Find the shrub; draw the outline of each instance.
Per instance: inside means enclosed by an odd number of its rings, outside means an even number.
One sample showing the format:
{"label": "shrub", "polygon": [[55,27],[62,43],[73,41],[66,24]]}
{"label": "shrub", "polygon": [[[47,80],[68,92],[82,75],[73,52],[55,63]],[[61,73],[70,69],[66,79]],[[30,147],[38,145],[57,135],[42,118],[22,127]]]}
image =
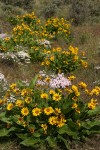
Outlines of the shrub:
{"label": "shrub", "polygon": [[64,41],[65,40],[67,42],[69,42],[71,37],[71,26],[70,22],[64,19],[65,18],[59,18],[61,19],[57,18],[50,18],[46,21],[45,26],[47,33],[53,35],[54,39],[57,39],[58,37],[62,37]]}
{"label": "shrub", "polygon": [[60,47],[56,48],[54,48],[50,51],[47,51],[47,54],[44,60],[41,64],[43,67],[43,68],[52,70],[53,71],[57,73],[59,72],[59,73],[63,72],[64,73],[69,73],[75,71],[82,63],[82,67],[83,65],[86,69],[87,65],[87,61],[86,63],[85,61],[80,59],[78,55],[78,49],[77,47],[69,46],[68,50],[64,50]]}
{"label": "shrub", "polygon": [[41,14],[47,19],[51,17],[56,16],[56,12],[59,7],[63,4],[63,1],[61,0],[48,0],[50,1],[45,2],[47,1],[44,1],[44,5],[43,5],[41,10],[40,11]]}
{"label": "shrub", "polygon": [[17,1],[9,0],[0,0],[2,2],[6,4],[7,5],[9,5],[21,7],[27,10],[32,9],[33,8],[34,0],[30,1],[32,0],[15,0]]}
{"label": "shrub", "polygon": [[74,0],[76,1],[72,0],[71,11],[70,10],[71,14],[71,18],[72,17],[74,22],[76,25],[81,24],[85,21],[86,21],[88,14],[88,7],[87,0],[81,1],[83,0]]}
{"label": "shrub", "polygon": [[87,22],[91,21],[94,22],[92,21],[96,22],[97,19],[97,22],[100,15],[99,7],[100,5],[100,1],[96,0],[87,0],[81,1],[83,0],[78,0],[74,1],[75,0],[71,1],[70,14],[71,18],[73,18],[73,21],[75,25],[77,25]]}
{"label": "shrub", "polygon": [[[2,110],[0,114],[0,137],[10,136],[14,134],[21,139],[21,144],[27,146],[31,146],[36,148],[44,147],[48,147],[56,149],[59,147],[63,149],[69,148],[68,141],[66,140],[75,140],[75,139],[79,140],[84,138],[92,134],[99,133],[100,121],[94,117],[100,113],[100,108],[97,104],[97,100],[92,97],[95,96],[99,96],[100,92],[100,88],[96,86],[93,90],[89,91],[86,84],[84,82],[80,82],[76,85],[70,85],[63,88],[59,88],[52,89],[48,87],[42,86],[42,88],[35,84],[37,80],[36,76],[28,86],[19,82],[20,84],[13,83],[10,85],[2,99],[0,99],[0,107],[2,107]],[[89,96],[89,102],[85,103],[81,96],[82,91]],[[71,79],[69,80],[75,79],[71,76],[67,78]],[[47,80],[47,76],[45,80],[47,83],[51,80]]]}

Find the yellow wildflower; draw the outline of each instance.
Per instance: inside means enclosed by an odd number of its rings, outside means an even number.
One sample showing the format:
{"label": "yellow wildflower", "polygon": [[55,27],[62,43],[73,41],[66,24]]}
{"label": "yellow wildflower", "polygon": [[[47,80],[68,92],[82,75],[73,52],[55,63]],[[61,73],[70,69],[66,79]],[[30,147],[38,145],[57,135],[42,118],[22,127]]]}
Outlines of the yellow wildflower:
{"label": "yellow wildflower", "polygon": [[71,81],[72,81],[77,77],[73,76],[70,76],[67,78]]}
{"label": "yellow wildflower", "polygon": [[32,133],[32,135],[35,131],[36,130],[32,127],[29,128],[30,133]]}
{"label": "yellow wildflower", "polygon": [[67,88],[65,88],[65,90],[68,94],[72,93],[72,90]]}
{"label": "yellow wildflower", "polygon": [[16,95],[20,94],[20,90],[18,89],[14,89],[13,91]]}
{"label": "yellow wildflower", "polygon": [[91,109],[95,109],[95,108],[97,104],[97,100],[95,100],[92,98],[90,102],[88,104],[88,108]]}
{"label": "yellow wildflower", "polygon": [[51,124],[52,125],[56,125],[57,121],[57,118],[59,117],[51,116],[48,121],[50,125]]}
{"label": "yellow wildflower", "polygon": [[32,103],[32,98],[30,97],[26,97],[25,100],[25,101],[28,105],[31,101]]}
{"label": "yellow wildflower", "polygon": [[77,95],[76,97],[75,95],[72,99],[73,101],[77,101],[78,99]]}
{"label": "yellow wildflower", "polygon": [[4,38],[5,41],[9,41],[10,39],[10,37],[8,37]]}
{"label": "yellow wildflower", "polygon": [[45,62],[42,62],[41,65],[44,66]]}
{"label": "yellow wildflower", "polygon": [[81,60],[81,63],[84,68],[87,68],[88,67],[88,63],[85,61]]}
{"label": "yellow wildflower", "polygon": [[59,108],[55,108],[55,109],[54,111],[55,115],[59,115],[61,113],[61,109]]}
{"label": "yellow wildflower", "polygon": [[1,106],[4,102],[4,101],[0,99],[0,104]]}
{"label": "yellow wildflower", "polygon": [[14,107],[13,103],[9,103],[7,106],[7,110],[9,110],[9,111]]}
{"label": "yellow wildflower", "polygon": [[53,113],[54,111],[52,107],[46,107],[48,108],[44,108],[44,113],[47,115],[49,115]]}
{"label": "yellow wildflower", "polygon": [[55,91],[51,89],[49,92],[49,94],[53,95],[54,93],[55,95]]}
{"label": "yellow wildflower", "polygon": [[10,86],[10,87],[12,90],[16,88],[17,85],[14,83],[13,82]]}
{"label": "yellow wildflower", "polygon": [[71,46],[69,46],[69,51],[73,54],[77,55],[78,53],[78,48],[76,46],[75,48]]}
{"label": "yellow wildflower", "polygon": [[75,111],[80,114],[80,109],[78,108],[76,108]]}
{"label": "yellow wildflower", "polygon": [[78,120],[77,119],[76,124],[80,127],[81,126],[81,122]]}
{"label": "yellow wildflower", "polygon": [[15,104],[17,105],[15,106],[22,107],[23,107],[24,104],[22,100],[17,100]]}
{"label": "yellow wildflower", "polygon": [[27,96],[28,94],[27,89],[23,89],[21,92],[21,96]]}
{"label": "yellow wildflower", "polygon": [[85,89],[86,94],[89,95],[90,95],[90,91],[87,89]]}
{"label": "yellow wildflower", "polygon": [[75,93],[75,94],[77,97],[80,96],[80,92],[79,92],[77,87],[74,85],[72,85],[72,89]]}
{"label": "yellow wildflower", "polygon": [[47,130],[47,125],[45,124],[41,124],[41,128],[42,127],[44,131]]}
{"label": "yellow wildflower", "polygon": [[78,91],[78,88],[74,85],[72,85],[72,89],[74,92]]}
{"label": "yellow wildflower", "polygon": [[52,61],[54,61],[54,56],[51,56],[50,59]]}
{"label": "yellow wildflower", "polygon": [[59,93],[55,93],[53,96],[53,100],[57,101],[61,100],[62,97],[61,96]]}
{"label": "yellow wildflower", "polygon": [[46,93],[42,93],[41,96],[42,99],[48,99],[48,94]]}
{"label": "yellow wildflower", "polygon": [[57,119],[57,127],[61,128],[64,124],[65,126],[66,120],[66,118],[65,120],[63,116],[61,116],[61,117]]}
{"label": "yellow wildflower", "polygon": [[32,112],[33,116],[38,116],[42,113],[40,108],[37,108],[37,107],[33,109]]}
{"label": "yellow wildflower", "polygon": [[84,88],[84,89],[88,86],[83,82],[81,82],[78,84],[80,88]]}
{"label": "yellow wildflower", "polygon": [[99,96],[99,90],[94,88],[90,93],[90,95],[94,95]]}
{"label": "yellow wildflower", "polygon": [[20,117],[19,115],[17,123],[20,124],[24,123],[23,122],[23,117]]}
{"label": "yellow wildflower", "polygon": [[46,77],[45,80],[46,82],[50,82],[50,78],[48,77]]}
{"label": "yellow wildflower", "polygon": [[21,109],[21,113],[23,116],[27,116],[29,113],[29,111],[27,107],[23,107],[25,108]]}
{"label": "yellow wildflower", "polygon": [[77,108],[78,106],[75,102],[72,106],[72,108]]}
{"label": "yellow wildflower", "polygon": [[47,61],[44,63],[48,66],[51,64],[49,63],[51,62]]}

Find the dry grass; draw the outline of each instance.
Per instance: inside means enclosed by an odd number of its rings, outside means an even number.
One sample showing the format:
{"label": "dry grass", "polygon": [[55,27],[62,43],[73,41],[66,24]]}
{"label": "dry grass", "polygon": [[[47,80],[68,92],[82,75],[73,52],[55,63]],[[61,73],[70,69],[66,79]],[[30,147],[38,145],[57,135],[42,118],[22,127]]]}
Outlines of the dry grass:
{"label": "dry grass", "polygon": [[10,82],[9,83],[15,82],[19,80],[28,81],[29,81],[34,77],[36,73],[38,73],[40,69],[39,64],[28,64],[24,65],[26,64],[23,65],[23,64],[19,66],[13,65],[11,65],[0,63],[0,72],[2,72],[5,76],[6,80]]}
{"label": "dry grass", "polygon": [[95,68],[97,65],[100,65],[100,56],[98,54],[98,50],[100,43],[99,38],[100,40],[100,25],[97,25],[93,26],[86,26],[76,27],[73,29],[74,33],[74,45],[78,46],[80,51],[80,52],[85,51],[88,63],[89,63],[89,65],[88,69],[84,70],[86,69],[82,69],[78,71],[77,76],[78,74],[79,78],[81,78],[86,81],[90,84],[94,83],[93,82],[99,78],[100,80],[99,71],[97,74]]}

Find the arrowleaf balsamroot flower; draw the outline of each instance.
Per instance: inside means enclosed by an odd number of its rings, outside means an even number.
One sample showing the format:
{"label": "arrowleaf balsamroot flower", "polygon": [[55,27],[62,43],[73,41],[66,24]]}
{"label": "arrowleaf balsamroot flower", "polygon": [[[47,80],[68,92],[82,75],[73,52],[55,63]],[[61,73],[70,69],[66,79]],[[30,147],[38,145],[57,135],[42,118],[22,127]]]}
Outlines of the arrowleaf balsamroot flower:
{"label": "arrowleaf balsamroot flower", "polygon": [[71,81],[72,81],[77,77],[73,76],[70,76],[67,78]]}
{"label": "arrowleaf balsamroot flower", "polygon": [[29,113],[29,111],[27,107],[25,107],[21,109],[21,113],[23,116],[27,116]]}
{"label": "arrowleaf balsamroot flower", "polygon": [[15,106],[14,105],[13,103],[9,103],[7,106],[7,110],[10,110],[8,111],[13,110],[11,109]]}
{"label": "arrowleaf balsamroot flower", "polygon": [[77,108],[78,106],[75,102],[72,106],[72,108]]}
{"label": "arrowleaf balsamroot flower", "polygon": [[51,95],[55,94],[55,91],[51,89],[49,92],[50,96]]}
{"label": "arrowleaf balsamroot flower", "polygon": [[49,115],[53,113],[54,111],[52,107],[46,107],[48,108],[44,108],[44,113],[47,115]]}
{"label": "arrowleaf balsamroot flower", "polygon": [[0,100],[0,104],[1,106],[4,102],[1,98]]}
{"label": "arrowleaf balsamroot flower", "polygon": [[42,99],[48,99],[48,94],[46,93],[42,93],[41,96]]}
{"label": "arrowleaf balsamroot flower", "polygon": [[15,104],[17,105],[15,106],[21,107],[25,106],[24,105],[23,101],[21,100],[17,100]]}
{"label": "arrowleaf balsamroot flower", "polygon": [[55,108],[54,113],[55,115],[59,115],[61,113],[61,109],[59,108]]}
{"label": "arrowleaf balsamroot flower", "polygon": [[95,109],[95,108],[97,104],[97,100],[95,100],[92,98],[90,102],[88,104],[88,108],[91,109]]}
{"label": "arrowleaf balsamroot flower", "polygon": [[86,89],[87,85],[83,82],[81,82],[78,84],[80,88]]}
{"label": "arrowleaf balsamroot flower", "polygon": [[77,86],[73,85],[72,84],[72,89],[75,93],[75,94],[77,97],[80,96],[80,92],[78,90]]}
{"label": "arrowleaf balsamroot flower", "polygon": [[61,96],[59,93],[55,93],[52,98],[53,100],[57,101],[61,100],[62,97]]}
{"label": "arrowleaf balsamroot flower", "polygon": [[48,124],[55,125],[57,124],[57,118],[59,118],[55,116],[51,116],[48,121],[50,123]]}
{"label": "arrowleaf balsamroot flower", "polygon": [[47,129],[47,125],[45,124],[41,124],[41,126],[45,132]]}
{"label": "arrowleaf balsamroot flower", "polygon": [[32,98],[30,97],[26,97],[25,100],[26,103],[28,104],[32,102]]}
{"label": "arrowleaf balsamroot flower", "polygon": [[90,92],[91,97],[93,95],[99,96],[99,92],[100,93],[98,89],[95,88],[91,90],[93,91]]}
{"label": "arrowleaf balsamroot flower", "polygon": [[32,135],[35,131],[36,130],[32,127],[29,128],[30,133],[32,133]]}
{"label": "arrowleaf balsamroot flower", "polygon": [[42,113],[40,108],[37,108],[37,107],[33,109],[32,112],[33,116],[38,116]]}
{"label": "arrowleaf balsamroot flower", "polygon": [[66,122],[66,118],[65,120],[64,117],[61,116],[61,117],[57,119],[57,127],[61,128]]}
{"label": "arrowleaf balsamroot flower", "polygon": [[10,87],[12,90],[16,88],[17,85],[14,83],[13,82],[10,86]]}

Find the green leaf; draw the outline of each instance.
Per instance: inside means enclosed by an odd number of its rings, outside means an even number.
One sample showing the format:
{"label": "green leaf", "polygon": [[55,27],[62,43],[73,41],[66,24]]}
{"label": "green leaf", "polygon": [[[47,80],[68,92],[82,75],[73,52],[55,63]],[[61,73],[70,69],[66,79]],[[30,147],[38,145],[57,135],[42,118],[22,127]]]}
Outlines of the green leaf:
{"label": "green leaf", "polygon": [[15,127],[11,127],[9,130],[5,129],[6,128],[0,129],[0,137],[9,136],[9,134],[11,131],[15,131],[17,129]]}
{"label": "green leaf", "polygon": [[63,126],[58,130],[58,133],[62,135],[62,134],[66,134],[75,138],[76,138],[78,137],[78,133],[75,131],[71,130],[71,129],[67,124]]}
{"label": "green leaf", "polygon": [[8,120],[10,119],[5,117],[1,119],[0,118],[1,121],[7,123],[12,123]]}
{"label": "green leaf", "polygon": [[57,138],[63,141],[67,149],[69,150],[69,145],[67,140],[60,135],[58,135]]}
{"label": "green leaf", "polygon": [[3,112],[1,113],[0,114],[0,120],[3,116],[4,118],[6,114],[6,112]]}
{"label": "green leaf", "polygon": [[94,120],[96,121],[92,121],[82,122],[82,125],[81,126],[87,129],[90,129],[94,127],[95,126],[99,126],[100,129],[100,121],[98,120]]}
{"label": "green leaf", "polygon": [[66,120],[68,121],[68,125],[71,129],[71,130],[75,131],[79,131],[78,130],[77,124],[71,119]]}
{"label": "green leaf", "polygon": [[18,87],[22,88],[26,85],[20,80],[18,80],[17,83]]}
{"label": "green leaf", "polygon": [[17,137],[23,140],[27,139],[28,138],[28,134],[26,133],[24,134],[20,133],[16,133]]}
{"label": "green leaf", "polygon": [[9,130],[8,130],[4,128],[5,129],[1,129],[0,132],[0,137],[9,136],[8,133],[9,135]]}
{"label": "green leaf", "polygon": [[40,142],[40,139],[38,138],[28,137],[28,138],[21,142],[20,144],[21,144],[25,146],[32,146],[32,147],[39,142]]}
{"label": "green leaf", "polygon": [[36,75],[35,78],[32,79],[29,85],[30,88],[34,88],[36,82],[38,77],[38,75]]}
{"label": "green leaf", "polygon": [[88,134],[86,135],[96,134],[100,134],[100,127],[98,131],[96,130],[88,130],[86,129],[82,130],[82,134]]}
{"label": "green leaf", "polygon": [[6,123],[10,123],[9,119],[10,120],[7,116],[6,118],[6,112],[2,112],[1,114],[0,112],[0,119],[1,121]]}
{"label": "green leaf", "polygon": [[36,131],[37,132],[34,132],[33,136],[36,137],[40,137],[42,135],[40,133]]}
{"label": "green leaf", "polygon": [[89,115],[87,116],[92,116],[99,115],[100,113],[100,106],[97,107],[93,110],[89,110],[87,114]]}
{"label": "green leaf", "polygon": [[48,143],[50,147],[54,148],[58,147],[57,146],[55,139],[52,137],[48,136],[46,139],[46,140]]}

